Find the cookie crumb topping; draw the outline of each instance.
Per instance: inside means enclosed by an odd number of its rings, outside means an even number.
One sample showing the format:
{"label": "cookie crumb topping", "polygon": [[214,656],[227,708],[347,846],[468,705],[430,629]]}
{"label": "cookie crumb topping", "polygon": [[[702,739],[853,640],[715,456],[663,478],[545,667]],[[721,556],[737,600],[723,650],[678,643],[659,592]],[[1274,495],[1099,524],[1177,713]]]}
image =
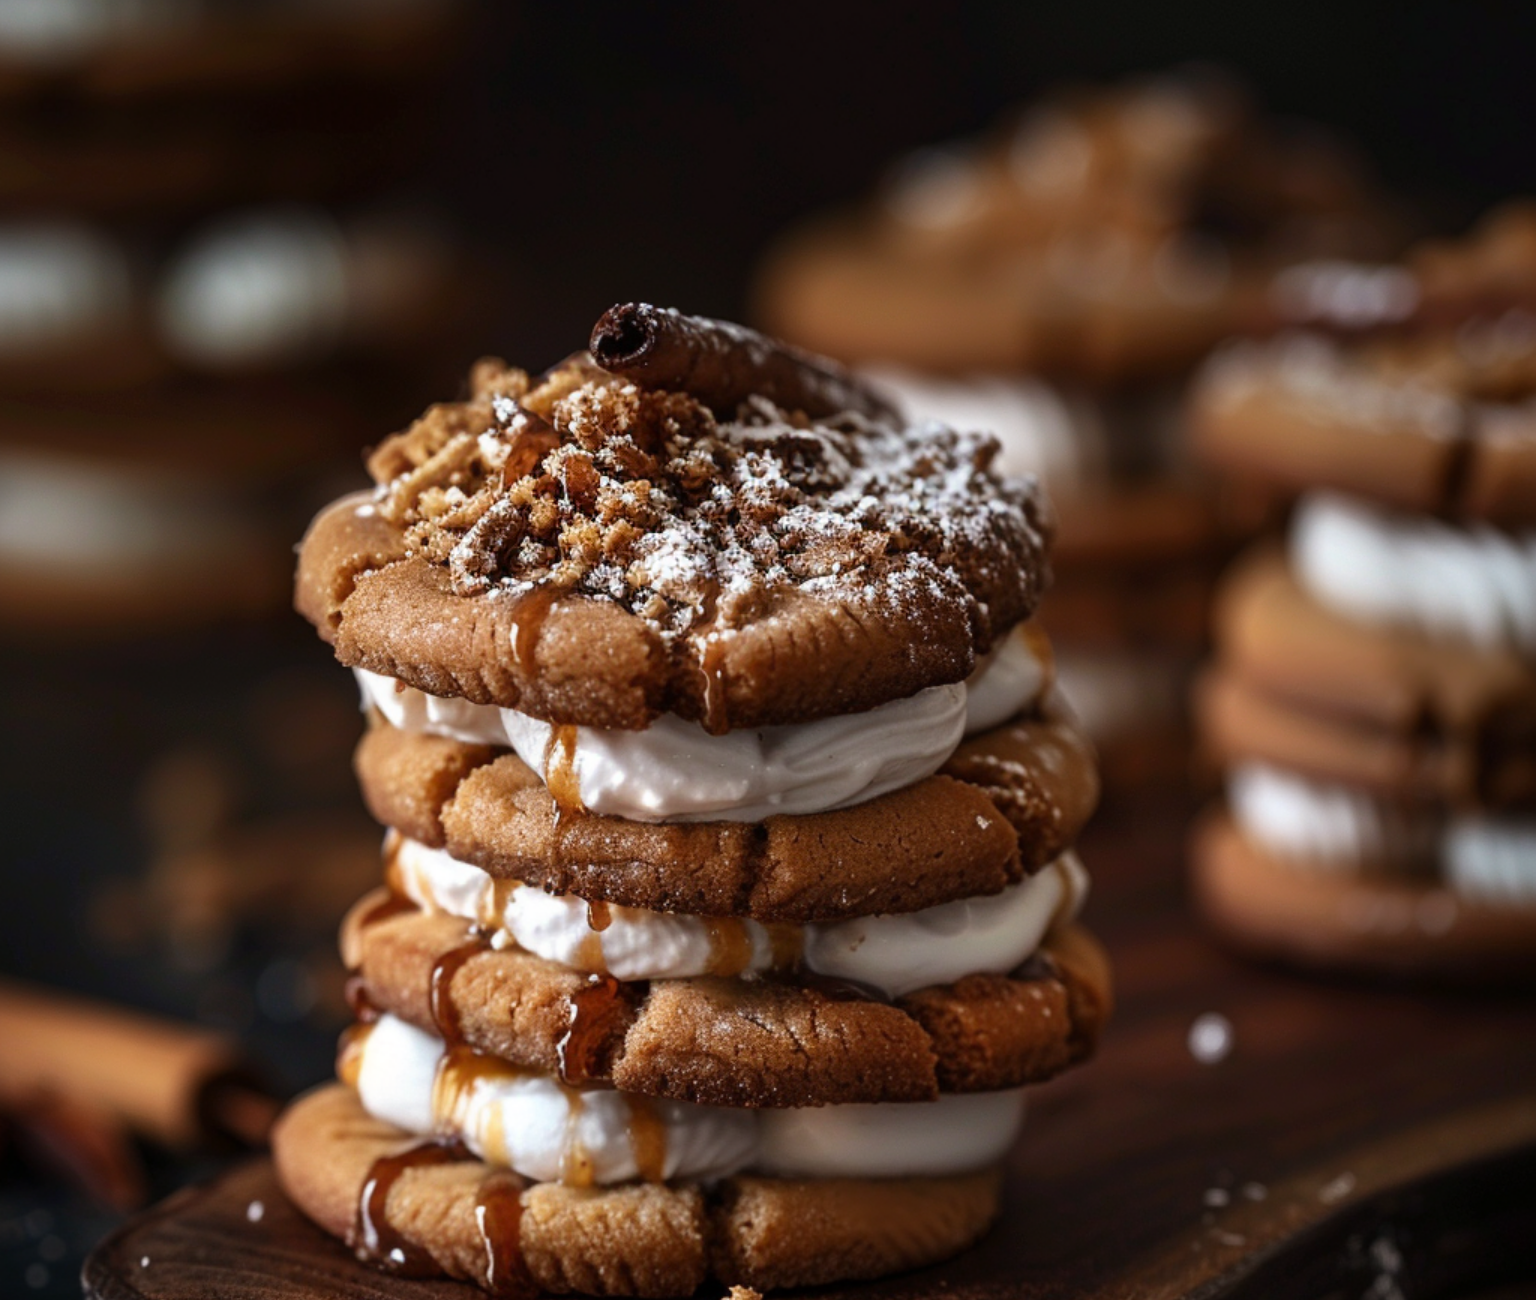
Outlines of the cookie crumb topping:
{"label": "cookie crumb topping", "polygon": [[999,446],[990,434],[960,432],[934,423],[904,427],[851,412],[815,421],[754,396],[722,419],[689,393],[645,389],[611,375],[580,354],[538,380],[493,361],[477,366],[468,402],[434,407],[405,432],[385,441],[368,462],[380,489],[377,510],[403,530],[410,550],[447,567],[455,594],[522,593],[537,585],[616,602],[670,637],[701,627],[724,628],[768,612],[773,597],[792,588],[862,603],[871,597],[965,602],[976,616],[974,591],[1018,588],[1021,604],[1032,605],[1039,592],[1050,519],[1033,479],[1001,479],[990,470]]}

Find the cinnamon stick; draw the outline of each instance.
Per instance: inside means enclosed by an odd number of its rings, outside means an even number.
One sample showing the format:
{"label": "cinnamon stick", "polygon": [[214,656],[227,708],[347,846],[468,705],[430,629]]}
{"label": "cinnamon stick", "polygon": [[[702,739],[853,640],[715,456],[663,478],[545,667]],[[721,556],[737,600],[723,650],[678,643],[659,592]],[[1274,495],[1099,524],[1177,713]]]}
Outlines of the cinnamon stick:
{"label": "cinnamon stick", "polygon": [[175,1148],[187,1148],[214,1138],[259,1144],[276,1111],[276,1103],[247,1066],[235,1044],[225,1036],[117,1008],[0,981],[0,1106],[17,1106],[39,1096],[60,1096],[118,1119],[138,1134]]}
{"label": "cinnamon stick", "polygon": [[643,303],[625,303],[609,309],[595,325],[590,342],[591,355],[603,369],[644,387],[682,391],[693,395],[718,415],[731,415],[750,395],[762,395],[785,410],[800,411],[814,420],[850,411],[887,424],[899,418],[896,408],[845,368],[742,327]]}

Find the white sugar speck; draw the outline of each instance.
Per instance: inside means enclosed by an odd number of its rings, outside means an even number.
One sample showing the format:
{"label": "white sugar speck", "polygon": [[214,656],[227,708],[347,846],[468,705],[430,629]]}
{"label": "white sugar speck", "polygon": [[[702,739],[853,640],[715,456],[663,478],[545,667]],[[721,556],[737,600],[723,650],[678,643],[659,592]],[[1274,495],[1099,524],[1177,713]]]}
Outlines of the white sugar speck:
{"label": "white sugar speck", "polygon": [[1318,1191],[1318,1198],[1325,1204],[1334,1204],[1348,1197],[1356,1188],[1356,1178],[1351,1172],[1345,1171],[1326,1184]]}
{"label": "white sugar speck", "polygon": [[254,1200],[247,1205],[246,1216],[249,1222],[254,1223],[258,1223],[263,1219],[265,1211],[265,1207],[263,1202],[259,1200]]}
{"label": "white sugar speck", "polygon": [[1193,1057],[1203,1065],[1216,1065],[1230,1055],[1233,1045],[1233,1028],[1231,1022],[1223,1015],[1212,1012],[1202,1014],[1193,1022],[1188,1035],[1188,1049]]}
{"label": "white sugar speck", "polygon": [[141,1257],[139,1263],[140,1269],[147,1269],[150,1265],[150,1257],[147,1255]]}

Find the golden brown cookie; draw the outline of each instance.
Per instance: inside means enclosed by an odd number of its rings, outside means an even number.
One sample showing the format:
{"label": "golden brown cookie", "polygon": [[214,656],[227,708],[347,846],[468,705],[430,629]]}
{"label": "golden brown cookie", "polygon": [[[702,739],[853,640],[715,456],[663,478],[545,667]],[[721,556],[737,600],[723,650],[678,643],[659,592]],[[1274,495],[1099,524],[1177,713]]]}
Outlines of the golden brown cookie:
{"label": "golden brown cookie", "polygon": [[543,781],[512,752],[402,731],[376,719],[357,749],[355,766],[368,809],[384,824],[501,878],[521,880],[557,892],[652,910],[802,923],[917,910],[971,895],[994,893],[1053,860],[1073,844],[1097,802],[1098,784],[1091,748],[1069,723],[1025,718],[963,743],[936,776],[844,810],[769,818],[762,823],[716,822],[653,824],[558,809]]}
{"label": "golden brown cookie", "polygon": [[[1316,337],[1290,336],[1267,344],[1242,344],[1213,359],[1196,384],[1189,413],[1193,445],[1209,463],[1238,475],[1265,480],[1292,491],[1330,486],[1394,507],[1517,529],[1536,521],[1536,418],[1527,401],[1536,391],[1536,338],[1515,329],[1507,345],[1492,337],[1472,352],[1477,333],[1464,326],[1456,335],[1348,347]],[[1494,320],[1481,328],[1496,335],[1503,326]]]}
{"label": "golden brown cookie", "polygon": [[1193,881],[1197,903],[1212,928],[1240,949],[1304,966],[1414,977],[1493,982],[1536,978],[1536,908],[1495,905],[1462,897],[1443,884],[1424,880],[1348,874],[1286,865],[1248,841],[1224,814],[1208,818],[1197,828],[1192,844]]}
{"label": "golden brown cookie", "polygon": [[1033,480],[1000,480],[988,470],[997,446],[988,436],[899,428],[858,411],[814,420],[803,411],[825,396],[820,362],[797,404],[782,409],[756,397],[727,418],[714,414],[725,373],[740,387],[743,367],[771,355],[773,388],[787,403],[796,390],[780,372],[795,357],[736,327],[692,320],[684,339],[715,365],[679,365],[690,388],[650,389],[613,377],[580,356],[537,381],[489,362],[477,368],[469,401],[436,407],[370,458],[379,493],[340,501],[318,516],[301,549],[295,602],[345,663],[401,679],[430,693],[513,707],[557,723],[639,729],[665,710],[700,720],[712,732],[858,712],[966,676],[998,636],[1031,613],[1048,578],[1049,515]]}
{"label": "golden brown cookie", "polygon": [[978,975],[884,1003],[841,983],[804,976],[749,978],[704,977],[625,984],[582,974],[516,949],[493,950],[468,921],[396,905],[381,891],[361,900],[343,925],[343,955],[363,1004],[524,1067],[573,1079],[602,1079],[625,1091],[724,1106],[789,1106],[931,1099],[942,1091],[986,1091],[1044,1080],[1091,1054],[1111,1005],[1109,966],[1096,942],[1070,923],[1050,933],[1038,954],[1011,976]]}
{"label": "golden brown cookie", "polygon": [[1204,735],[1222,759],[1259,758],[1315,776],[1392,794],[1431,797],[1455,806],[1508,807],[1536,802],[1536,671],[1510,649],[1478,649],[1408,631],[1376,629],[1338,617],[1303,592],[1278,552],[1260,551],[1240,562],[1228,577],[1218,601],[1217,632],[1221,667],[1201,691],[1199,706]]}
{"label": "golden brown cookie", "polygon": [[[737,1175],[707,1189],[697,1184],[635,1184],[586,1191],[555,1184],[530,1184],[470,1158],[407,1167],[375,1204],[379,1243],[397,1249],[417,1275],[456,1277],[497,1292],[518,1283],[547,1292],[657,1297],[691,1294],[708,1280],[768,1289],[871,1277],[933,1263],[959,1251],[981,1236],[996,1215],[1002,1176],[997,1169],[941,1178],[792,1180]],[[358,1235],[359,1205],[381,1162],[416,1141],[365,1113],[351,1089],[329,1084],[296,1101],[273,1130],[273,1152],[284,1189],[309,1218],[366,1254]]]}

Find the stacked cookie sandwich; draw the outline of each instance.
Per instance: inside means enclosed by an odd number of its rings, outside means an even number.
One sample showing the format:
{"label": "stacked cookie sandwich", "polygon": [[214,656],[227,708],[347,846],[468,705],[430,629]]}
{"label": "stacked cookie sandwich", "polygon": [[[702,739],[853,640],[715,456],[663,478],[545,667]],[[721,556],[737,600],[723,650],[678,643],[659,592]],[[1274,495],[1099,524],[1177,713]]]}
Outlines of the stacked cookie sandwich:
{"label": "stacked cookie sandwich", "polygon": [[1390,229],[1381,202],[1350,158],[1314,135],[1297,136],[1257,111],[1233,85],[1206,75],[1182,74],[1061,93],[1031,106],[984,141],[939,145],[904,159],[876,202],[791,232],[767,263],[760,284],[760,314],[776,334],[858,365],[916,415],[995,432],[1003,443],[1002,468],[1043,475],[1062,512],[1056,563],[1065,580],[1046,602],[1067,695],[1103,751],[1110,782],[1134,785],[1183,772],[1182,699],[1204,642],[1210,582],[1247,524],[1239,512],[1224,511],[1185,455],[1180,402],[1191,369],[1258,310],[1273,272],[1305,255],[1381,255]]}
{"label": "stacked cookie sandwich", "polygon": [[1300,494],[1285,550],[1263,549],[1245,558],[1229,576],[1217,610],[1218,663],[1198,696],[1203,737],[1228,771],[1228,810],[1197,835],[1194,863],[1199,894],[1212,923],[1245,947],[1311,964],[1464,977],[1536,970],[1536,313],[1536,212],[1516,208],[1493,216],[1465,243],[1422,248],[1405,266],[1319,268],[1310,278],[1311,330],[1233,349],[1210,364],[1196,394],[1197,437],[1210,458],[1230,471]]}
{"label": "stacked cookie sandwich", "polygon": [[1048,642],[1029,619],[1048,577],[1049,516],[1035,483],[995,475],[993,438],[909,425],[845,371],[737,327],[632,304],[606,314],[585,351],[540,376],[481,362],[465,402],[436,407],[370,457],[376,488],[323,511],[302,545],[297,604],[359,678],[372,721],[355,763],[368,805],[387,827],[384,889],[360,902],[343,927],[359,1019],[338,1057],[341,1080],[298,1101],[275,1132],[277,1167],[294,1201],[364,1258],[392,1271],[464,1278],[497,1292],[687,1295],[707,1279],[766,1287],[877,1275],[942,1259],[980,1236],[997,1210],[1001,1165],[1022,1120],[1023,1090],[1090,1054],[1111,997],[1103,954],[1074,920],[1086,881],[1071,847],[1097,796],[1091,751],[1054,710]]}

